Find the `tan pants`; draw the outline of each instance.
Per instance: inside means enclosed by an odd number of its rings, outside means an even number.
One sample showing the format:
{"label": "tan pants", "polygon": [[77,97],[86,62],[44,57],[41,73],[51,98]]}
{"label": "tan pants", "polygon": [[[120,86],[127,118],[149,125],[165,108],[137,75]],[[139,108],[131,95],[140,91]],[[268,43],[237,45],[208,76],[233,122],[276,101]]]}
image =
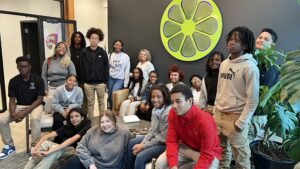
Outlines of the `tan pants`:
{"label": "tan pants", "polygon": [[[30,113],[30,123],[32,142],[31,146],[34,146],[38,141],[41,135],[41,115],[43,111],[43,106],[41,105],[37,107]],[[2,140],[4,145],[7,145],[14,146],[13,140],[11,134],[11,132],[9,124],[13,120],[10,118],[10,114],[7,110],[7,112],[0,114],[0,132]],[[21,111],[28,107],[29,106],[25,106],[17,105],[16,110],[16,112]]]}
{"label": "tan pants", "polygon": [[[181,144],[179,145],[178,158],[178,168],[183,169],[191,169],[197,162],[200,156],[200,152],[194,150],[183,144]],[[159,156],[156,162],[156,168],[159,169],[169,169],[166,155],[166,150],[164,153]],[[219,160],[216,158],[214,158],[210,167],[208,168],[211,169],[217,169],[219,164]]]}
{"label": "tan pants", "polygon": [[238,113],[223,113],[219,111],[216,108],[214,118],[217,125],[219,137],[220,137],[220,146],[223,148],[222,157],[220,161],[220,167],[218,167],[222,169],[224,168],[229,169],[232,155],[236,163],[236,168],[239,169],[250,169],[250,158],[251,154],[249,144],[247,137],[248,137],[249,125],[246,125],[242,132],[237,132],[234,125],[235,121],[239,118],[240,114]]}
{"label": "tan pants", "polygon": [[88,117],[91,118],[94,116],[94,109],[95,97],[95,93],[96,91],[98,101],[99,113],[103,112],[105,110],[104,99],[105,92],[106,88],[106,84],[103,83],[99,84],[89,84],[85,83],[84,86],[84,91],[87,98],[88,112]]}

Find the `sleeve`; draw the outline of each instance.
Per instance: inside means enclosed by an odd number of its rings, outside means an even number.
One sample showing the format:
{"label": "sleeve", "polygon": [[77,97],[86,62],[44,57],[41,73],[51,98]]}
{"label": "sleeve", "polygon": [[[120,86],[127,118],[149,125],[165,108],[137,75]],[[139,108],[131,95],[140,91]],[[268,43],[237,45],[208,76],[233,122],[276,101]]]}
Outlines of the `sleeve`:
{"label": "sleeve", "polygon": [[80,76],[81,80],[80,78],[81,82],[83,82],[84,84],[85,80],[84,72],[85,74],[84,69],[84,58],[86,54],[86,48],[84,48],[81,53],[79,57],[79,70]]}
{"label": "sleeve", "polygon": [[[163,144],[166,142],[166,137],[168,125],[168,117],[167,115],[163,117],[162,121],[157,124],[161,126],[159,127],[161,131],[160,133],[154,136],[153,132],[152,131],[146,135],[143,141],[144,143],[144,149],[151,147],[156,145]],[[152,133],[148,138],[146,138],[148,134],[149,134]],[[153,127],[152,128],[153,130]]]}
{"label": "sleeve", "polygon": [[202,120],[202,121],[199,119],[201,122],[199,126],[198,127],[198,131],[200,131],[198,137],[199,140],[198,141],[200,145],[200,151],[199,149],[200,155],[198,161],[197,161],[195,166],[192,168],[197,169],[208,169],[214,159],[215,146],[220,144],[219,142],[216,143],[216,137],[218,137],[214,120],[213,119],[210,114],[205,114],[205,115]]}
{"label": "sleeve", "polygon": [[147,82],[147,80],[143,80],[142,88],[141,91],[141,95],[139,96],[137,96],[137,100],[140,101],[142,100],[142,97],[145,91],[146,86]]}
{"label": "sleeve", "polygon": [[42,74],[41,75],[44,82],[44,85],[45,89],[48,89],[48,70],[47,72],[48,68],[48,58],[46,58],[43,64],[42,69]]}
{"label": "sleeve", "polygon": [[62,127],[55,131],[57,135],[57,137],[62,138],[64,138],[65,134],[65,126]]}
{"label": "sleeve", "polygon": [[148,76],[150,72],[155,70],[154,65],[149,61],[148,72]]}
{"label": "sleeve", "polygon": [[103,53],[102,51],[103,55],[104,59],[103,57],[104,65],[104,79],[105,77],[104,81],[105,79],[105,84],[107,84],[109,77],[109,65],[107,53],[103,48]]}
{"label": "sleeve", "polygon": [[177,166],[178,164],[178,137],[176,131],[175,124],[175,115],[173,109],[171,109],[171,110],[168,117],[168,127],[167,131],[166,146],[166,154],[169,168],[170,167]]}
{"label": "sleeve", "polygon": [[64,111],[64,109],[60,104],[61,94],[62,96],[61,92],[60,87],[59,87],[55,89],[52,102],[52,106],[54,110],[54,112],[59,112],[59,113]]}
{"label": "sleeve", "polygon": [[43,79],[38,76],[38,79],[36,83],[37,83],[37,96],[44,96],[45,94],[45,87]]}
{"label": "sleeve", "polygon": [[89,140],[90,140],[93,133],[95,129],[96,128],[93,128],[89,130],[88,129],[87,133],[86,133],[78,144],[76,148],[76,155],[79,157],[80,161],[85,168],[89,168],[90,165],[95,164],[94,158],[93,157],[90,151],[88,150],[87,145],[89,144]]}
{"label": "sleeve", "polygon": [[143,93],[142,94],[141,98],[142,102],[147,103],[150,90],[150,85],[148,82],[145,87],[145,89]]}
{"label": "sleeve", "polygon": [[203,78],[201,88],[199,101],[199,105],[200,109],[206,108],[207,106],[207,102],[206,89],[205,82],[205,78]]}
{"label": "sleeve", "polygon": [[126,54],[125,65],[126,63],[125,68],[125,70],[124,77],[125,75],[124,80],[124,88],[128,86],[129,81],[130,77],[130,60],[128,55],[126,53],[125,56]]}
{"label": "sleeve", "polygon": [[246,95],[247,93],[246,103],[240,116],[236,122],[234,123],[241,129],[243,129],[245,126],[250,120],[258,104],[259,98],[259,71],[256,65],[255,66],[254,64],[247,67],[249,68],[245,70],[245,76],[244,74],[245,80],[244,78],[246,85]]}
{"label": "sleeve", "polygon": [[76,75],[76,70],[74,65],[72,61],[71,61],[68,67],[68,74],[71,74]]}
{"label": "sleeve", "polygon": [[78,133],[82,138],[86,133],[91,127],[91,122],[88,118],[85,124],[84,123],[82,128]]}
{"label": "sleeve", "polygon": [[131,88],[133,84],[132,80],[129,84],[128,88],[129,88],[128,100],[129,99],[133,96],[133,92],[132,94],[133,90],[130,91],[130,87]]}
{"label": "sleeve", "polygon": [[78,107],[81,107],[83,100],[83,93],[81,88],[76,86],[75,88],[76,90],[75,89],[76,94],[75,101],[73,104],[69,104],[68,108],[70,109]]}
{"label": "sleeve", "polygon": [[8,90],[8,96],[11,97],[17,97],[16,91],[17,91],[15,83],[14,84],[13,80],[11,80],[9,81]]}

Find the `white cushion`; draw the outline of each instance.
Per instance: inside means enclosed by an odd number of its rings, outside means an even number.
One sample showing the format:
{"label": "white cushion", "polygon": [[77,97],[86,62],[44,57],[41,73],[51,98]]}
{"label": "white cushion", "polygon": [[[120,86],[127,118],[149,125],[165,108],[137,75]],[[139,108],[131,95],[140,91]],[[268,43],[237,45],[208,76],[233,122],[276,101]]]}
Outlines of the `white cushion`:
{"label": "white cushion", "polygon": [[53,123],[53,114],[51,113],[43,112],[41,118],[41,128],[45,128],[52,127]]}

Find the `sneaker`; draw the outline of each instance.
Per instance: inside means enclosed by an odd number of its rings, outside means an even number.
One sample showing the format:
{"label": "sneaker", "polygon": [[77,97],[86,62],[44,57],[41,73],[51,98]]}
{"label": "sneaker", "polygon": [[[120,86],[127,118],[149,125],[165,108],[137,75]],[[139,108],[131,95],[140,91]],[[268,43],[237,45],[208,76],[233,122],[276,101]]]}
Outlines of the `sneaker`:
{"label": "sneaker", "polygon": [[2,160],[6,158],[10,155],[15,153],[16,150],[14,146],[5,145],[4,148],[3,148],[1,153],[0,154],[0,160]]}

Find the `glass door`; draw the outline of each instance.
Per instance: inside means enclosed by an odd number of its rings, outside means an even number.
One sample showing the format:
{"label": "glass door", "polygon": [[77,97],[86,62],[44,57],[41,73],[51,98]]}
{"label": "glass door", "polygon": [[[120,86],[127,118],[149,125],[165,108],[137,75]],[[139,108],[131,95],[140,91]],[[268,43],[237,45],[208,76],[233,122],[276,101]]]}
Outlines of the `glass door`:
{"label": "glass door", "polygon": [[6,97],[5,88],[4,74],[3,65],[2,53],[1,40],[1,33],[0,35],[0,113],[2,113],[6,111],[7,109]]}
{"label": "glass door", "polygon": [[38,36],[42,39],[39,41],[43,43],[40,45],[42,53],[41,53],[44,58],[46,58],[52,55],[54,47],[58,42],[62,41],[67,42],[69,45],[70,43],[71,34],[75,31],[76,31],[76,21],[72,20],[66,20],[58,18],[54,18],[40,17],[39,20],[39,28],[40,36]]}

